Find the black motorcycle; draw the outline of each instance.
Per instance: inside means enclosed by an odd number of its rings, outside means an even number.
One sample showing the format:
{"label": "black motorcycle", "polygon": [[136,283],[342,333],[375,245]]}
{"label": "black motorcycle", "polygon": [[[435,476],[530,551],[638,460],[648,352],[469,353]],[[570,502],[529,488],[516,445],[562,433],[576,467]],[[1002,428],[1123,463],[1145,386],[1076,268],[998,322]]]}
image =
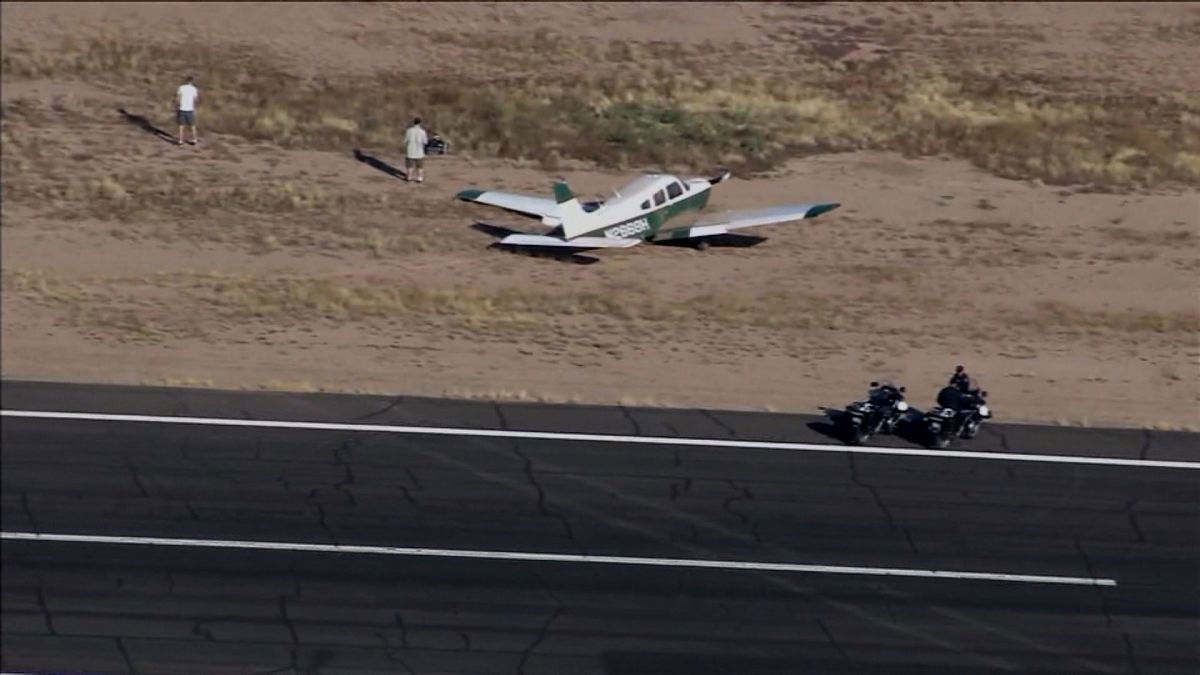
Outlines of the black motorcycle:
{"label": "black motorcycle", "polygon": [[847,442],[856,445],[864,443],[873,435],[881,433],[893,434],[898,426],[906,417],[909,406],[904,399],[905,387],[895,387],[891,385],[878,386],[877,382],[871,382],[872,392],[868,399],[853,402],[846,406],[841,416],[841,420],[843,435]]}
{"label": "black motorcycle", "polygon": [[939,394],[938,404],[925,413],[923,419],[928,445],[940,449],[947,448],[955,438],[970,439],[976,436],[984,420],[991,417],[991,412],[986,403],[987,391],[981,392],[977,395],[961,392],[951,387],[947,387]]}

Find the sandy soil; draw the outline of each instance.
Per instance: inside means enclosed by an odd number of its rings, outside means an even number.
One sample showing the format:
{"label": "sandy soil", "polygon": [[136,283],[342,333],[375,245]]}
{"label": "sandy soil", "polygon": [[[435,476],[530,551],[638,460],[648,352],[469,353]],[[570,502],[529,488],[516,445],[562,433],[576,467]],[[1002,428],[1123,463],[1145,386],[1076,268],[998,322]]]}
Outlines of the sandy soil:
{"label": "sandy soil", "polygon": [[[650,246],[600,253],[601,263],[584,266],[487,250],[488,237],[467,227],[476,219],[529,227],[528,223],[451,200],[466,185],[548,194],[550,176],[534,164],[458,155],[430,159],[426,185],[404,184],[342,153],[287,149],[203,131],[201,148],[171,146],[109,112],[121,105],[156,111],[155,120],[173,134],[164,102],[130,101],[119,88],[74,80],[4,79],[7,135],[38,146],[35,161],[57,162],[55,177],[36,184],[6,172],[0,243],[3,271],[2,369],[4,377],[234,387],[264,387],[810,411],[859,398],[872,378],[890,378],[907,385],[916,405],[927,405],[957,362],[983,381],[1000,419],[1166,427],[1200,427],[1197,326],[1200,197],[1192,185],[1113,195],[997,178],[960,160],[862,152],[813,156],[716,188],[712,209],[812,199],[840,201],[844,207],[813,221],[764,228],[759,246],[703,250]],[[1162,27],[1200,21],[1200,11],[1186,5],[810,4],[616,5],[302,4],[281,15],[276,5],[3,4],[0,39],[51,45],[65,35],[128,34],[257,45],[309,74],[419,68],[504,70],[504,65],[430,36],[435,32],[529,34],[575,24],[588,37],[744,47],[786,70],[786,48],[770,32],[785,15],[820,33],[850,22],[863,29],[844,58],[869,58],[876,49],[927,49],[932,57],[948,57],[966,41],[1005,52],[1009,68],[1119,93],[1150,87],[1200,89],[1186,56],[1200,49]],[[139,196],[138,209],[109,207],[140,187],[98,187],[81,197],[55,185],[138,174],[161,198]],[[560,173],[584,194],[605,194],[629,176],[569,162]],[[171,201],[189,184],[227,190],[228,202]],[[929,33],[894,38],[888,27],[915,20]],[[417,306],[430,293],[447,300],[447,308]],[[17,119],[6,111],[18,102],[34,110]],[[378,148],[382,159],[399,160],[397,148]]]}

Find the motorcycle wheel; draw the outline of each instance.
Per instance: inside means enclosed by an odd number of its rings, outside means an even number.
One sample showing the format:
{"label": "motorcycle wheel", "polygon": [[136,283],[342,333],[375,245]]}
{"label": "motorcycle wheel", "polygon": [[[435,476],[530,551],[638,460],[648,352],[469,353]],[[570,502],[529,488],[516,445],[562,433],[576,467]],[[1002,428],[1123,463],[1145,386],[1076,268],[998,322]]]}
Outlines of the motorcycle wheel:
{"label": "motorcycle wheel", "polygon": [[977,434],[980,426],[979,422],[967,423],[962,432],[961,437],[965,439],[971,439]]}

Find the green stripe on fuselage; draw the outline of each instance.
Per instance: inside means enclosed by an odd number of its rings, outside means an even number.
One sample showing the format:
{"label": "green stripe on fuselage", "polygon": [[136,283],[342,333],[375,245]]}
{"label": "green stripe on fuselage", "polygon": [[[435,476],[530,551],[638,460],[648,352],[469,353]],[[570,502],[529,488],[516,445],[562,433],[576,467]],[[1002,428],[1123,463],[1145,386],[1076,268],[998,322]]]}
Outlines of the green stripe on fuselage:
{"label": "green stripe on fuselage", "polygon": [[[626,238],[650,239],[670,220],[687,211],[698,211],[706,207],[712,188],[705,188],[699,192],[627,220],[602,227],[587,233],[588,235],[615,236]],[[617,233],[610,235],[609,231],[617,228]]]}

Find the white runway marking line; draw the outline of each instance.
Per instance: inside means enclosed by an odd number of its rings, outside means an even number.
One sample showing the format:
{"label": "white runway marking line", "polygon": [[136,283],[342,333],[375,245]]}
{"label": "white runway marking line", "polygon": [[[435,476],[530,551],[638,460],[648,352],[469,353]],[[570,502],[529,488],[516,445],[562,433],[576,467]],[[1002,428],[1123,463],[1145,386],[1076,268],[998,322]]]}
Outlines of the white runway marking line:
{"label": "white runway marking line", "polygon": [[1014,453],[842,445],[672,437],[634,436],[562,432],[517,431],[485,429],[381,425],[169,416],[14,410],[0,410],[0,416],[23,418],[198,425],[236,427],[293,429],[506,438],[685,446],[869,454],[883,455],[1020,461],[1029,462],[1193,469],[1200,469],[1200,462]]}
{"label": "white runway marking line", "polygon": [[339,553],[423,557],[466,558],[491,560],[607,564],[812,573],[911,577],[941,579],[997,581],[1088,586],[1117,586],[1116,580],[1102,578],[933,570],[733,561],[523,552],[327,544],[121,536],[61,534],[44,534],[25,532],[1,532],[0,539],[12,540],[105,544],[264,550],[298,552]]}

